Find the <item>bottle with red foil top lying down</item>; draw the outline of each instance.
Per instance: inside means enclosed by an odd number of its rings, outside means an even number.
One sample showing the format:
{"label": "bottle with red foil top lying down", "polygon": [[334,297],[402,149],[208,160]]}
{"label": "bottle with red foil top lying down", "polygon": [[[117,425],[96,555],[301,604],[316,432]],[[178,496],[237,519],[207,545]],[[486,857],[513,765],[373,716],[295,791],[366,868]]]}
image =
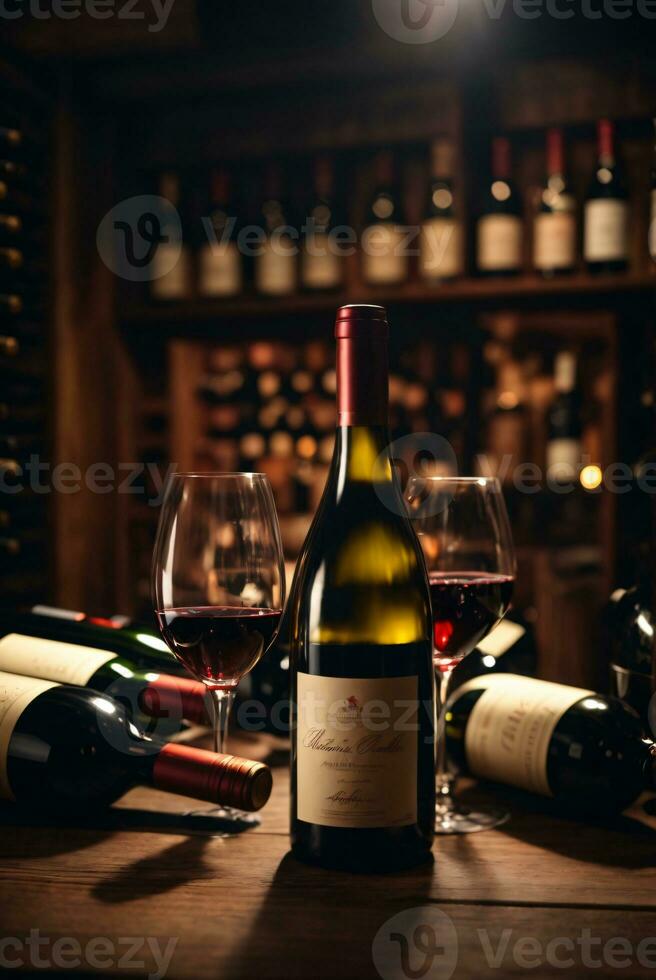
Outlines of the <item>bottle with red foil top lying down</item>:
{"label": "bottle with red foil top lying down", "polygon": [[0,672],[0,799],[14,800],[35,809],[59,812],[83,812],[111,804],[133,786],[141,784],[250,812],[261,808],[268,800],[272,785],[271,771],[264,764],[165,741],[143,734],[129,719],[123,706],[114,699],[86,688],[70,687],[46,680]]}
{"label": "bottle with red foil top lying down", "polygon": [[0,620],[0,670],[64,684],[78,685],[109,695],[123,704],[131,720],[147,733],[165,737],[181,730],[183,719],[198,724],[207,724],[205,685],[189,677],[178,676],[139,666],[119,647],[112,649],[70,641],[65,633],[55,640],[37,628],[41,617],[32,617],[38,624],[34,628],[29,617],[5,621],[3,616]]}

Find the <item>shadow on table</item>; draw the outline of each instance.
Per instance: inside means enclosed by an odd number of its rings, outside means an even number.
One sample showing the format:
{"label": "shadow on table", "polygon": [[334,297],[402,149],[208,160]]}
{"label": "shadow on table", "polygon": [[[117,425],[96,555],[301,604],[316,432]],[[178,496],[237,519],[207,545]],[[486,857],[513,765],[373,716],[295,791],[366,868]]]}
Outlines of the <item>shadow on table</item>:
{"label": "shadow on table", "polygon": [[[215,836],[230,836],[230,827],[220,820],[200,813],[155,811],[137,808],[116,807],[87,813],[58,815],[35,811],[10,803],[0,803],[0,828],[32,828],[43,829],[44,833],[29,837],[30,854],[44,857],[77,850],[94,845],[117,832],[161,833],[167,835],[177,834],[205,841]],[[66,831],[84,831],[84,834],[67,834]]]}
{"label": "shadow on table", "polygon": [[396,913],[428,903],[434,876],[434,861],[410,870],[386,874],[355,874],[328,870],[303,864],[287,853],[279,865],[247,937],[233,953],[223,973],[232,980],[251,980],[259,976],[284,980],[320,980],[344,976],[381,980],[372,963],[372,943],[380,927]]}
{"label": "shadow on table", "polygon": [[92,888],[91,896],[106,904],[117,904],[163,894],[191,881],[210,877],[212,873],[205,865],[203,859],[204,850],[210,839],[206,837],[192,836],[178,842],[156,853],[140,859],[119,869],[115,874],[104,878]]}
{"label": "shadow on table", "polygon": [[517,790],[499,786],[489,787],[482,784],[458,791],[458,800],[465,805],[490,801],[509,809],[510,819],[498,828],[498,832],[532,845],[548,849],[572,859],[601,865],[631,869],[656,867],[656,828],[646,822],[648,818],[647,811],[639,804],[625,814],[599,818],[593,822],[590,817],[578,817],[564,814],[553,801]]}

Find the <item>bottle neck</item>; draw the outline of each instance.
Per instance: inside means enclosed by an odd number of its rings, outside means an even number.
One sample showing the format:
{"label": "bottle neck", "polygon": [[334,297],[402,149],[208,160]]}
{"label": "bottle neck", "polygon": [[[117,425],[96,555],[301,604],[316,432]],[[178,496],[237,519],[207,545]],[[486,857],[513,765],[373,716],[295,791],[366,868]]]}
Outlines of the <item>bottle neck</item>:
{"label": "bottle neck", "polygon": [[342,425],[337,428],[333,464],[334,472],[339,488],[343,488],[346,484],[387,484],[392,482],[393,476],[390,454],[390,438],[386,425],[366,426],[350,426]]}
{"label": "bottle neck", "polygon": [[340,337],[337,343],[337,407],[339,427],[372,427],[386,429],[388,421],[388,351],[386,339],[365,335]]}

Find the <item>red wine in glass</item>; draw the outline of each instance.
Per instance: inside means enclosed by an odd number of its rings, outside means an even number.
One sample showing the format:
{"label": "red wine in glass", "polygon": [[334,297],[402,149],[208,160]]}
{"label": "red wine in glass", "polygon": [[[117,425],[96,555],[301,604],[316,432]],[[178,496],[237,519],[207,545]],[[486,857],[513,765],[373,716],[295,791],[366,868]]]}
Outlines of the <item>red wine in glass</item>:
{"label": "red wine in glass", "polygon": [[234,689],[242,676],[251,671],[268,647],[278,627],[281,610],[267,608],[219,606],[215,607],[181,607],[162,610],[157,612],[161,632],[170,648],[193,675],[204,682],[209,689]]}
{"label": "red wine in glass", "polygon": [[505,614],[509,607],[514,585],[514,577],[505,575],[477,572],[431,572],[429,576],[433,618],[435,667],[442,670],[451,668],[473,649],[483,639]]}

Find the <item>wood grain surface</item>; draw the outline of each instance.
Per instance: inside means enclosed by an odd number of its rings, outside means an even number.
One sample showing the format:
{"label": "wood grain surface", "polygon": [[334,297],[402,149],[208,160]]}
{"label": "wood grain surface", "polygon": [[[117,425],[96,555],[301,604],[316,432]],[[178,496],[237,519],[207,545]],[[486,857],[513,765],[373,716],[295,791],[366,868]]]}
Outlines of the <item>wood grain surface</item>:
{"label": "wood grain surface", "polygon": [[[479,834],[436,838],[433,864],[405,873],[376,876],[330,872],[300,865],[288,854],[288,776],[286,766],[276,765],[273,797],[262,812],[261,827],[227,839],[208,832],[206,819],[184,815],[193,802],[145,788],[132,791],[101,819],[84,818],[57,824],[35,813],[23,814],[10,805],[0,808],[0,969],[19,964],[38,974],[46,962],[63,972],[123,976],[164,975],[173,978],[332,978],[507,977],[650,976],[656,969],[656,822],[639,807],[606,826],[592,827],[548,813],[545,805],[520,794],[494,792],[494,798],[511,808],[512,819],[500,829]],[[284,755],[264,739],[233,744],[233,750],[279,763]],[[27,939],[35,929],[42,941],[36,963]],[[55,940],[70,937],[78,941],[79,949],[64,944],[55,963]],[[464,785],[460,795],[474,800],[490,794]],[[96,958],[96,939],[107,939],[111,950]],[[423,953],[427,926],[438,940]],[[170,961],[156,958],[172,939]],[[404,935],[409,952],[405,970],[401,958]]]}

